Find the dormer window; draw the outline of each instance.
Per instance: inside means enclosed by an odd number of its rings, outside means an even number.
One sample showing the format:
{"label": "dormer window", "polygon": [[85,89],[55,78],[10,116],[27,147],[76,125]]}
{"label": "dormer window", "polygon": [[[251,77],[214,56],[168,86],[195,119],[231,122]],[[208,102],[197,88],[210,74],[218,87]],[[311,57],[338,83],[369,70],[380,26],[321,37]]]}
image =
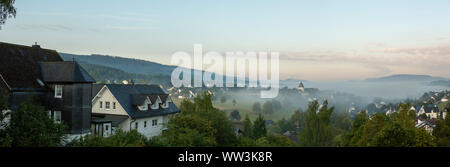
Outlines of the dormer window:
{"label": "dormer window", "polygon": [[158,109],[159,107],[159,103],[156,103],[152,105],[151,108],[152,109]]}
{"label": "dormer window", "polygon": [[63,85],[55,85],[55,98],[62,98],[63,90]]}

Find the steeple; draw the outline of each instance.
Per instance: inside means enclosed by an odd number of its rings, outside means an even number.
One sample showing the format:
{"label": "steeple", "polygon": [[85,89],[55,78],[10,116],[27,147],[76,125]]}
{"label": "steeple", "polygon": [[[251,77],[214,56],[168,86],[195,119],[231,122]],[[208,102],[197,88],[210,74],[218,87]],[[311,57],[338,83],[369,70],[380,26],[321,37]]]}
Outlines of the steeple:
{"label": "steeple", "polygon": [[302,82],[300,82],[298,88],[298,89],[300,92],[304,92],[304,86]]}

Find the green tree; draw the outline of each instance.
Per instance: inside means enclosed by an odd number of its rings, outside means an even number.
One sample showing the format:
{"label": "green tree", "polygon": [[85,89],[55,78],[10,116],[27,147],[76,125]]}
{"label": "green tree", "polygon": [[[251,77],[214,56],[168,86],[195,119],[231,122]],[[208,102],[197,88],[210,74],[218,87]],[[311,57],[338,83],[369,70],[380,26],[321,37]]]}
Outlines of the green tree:
{"label": "green tree", "polygon": [[308,107],[306,121],[306,126],[304,132],[300,134],[299,139],[300,137],[300,144],[303,146],[331,146],[333,142],[332,141],[333,137],[331,132],[330,119],[332,113],[335,107],[328,108],[328,103],[326,100],[319,109],[318,101],[312,101]]}
{"label": "green tree", "polygon": [[252,109],[253,112],[258,114],[261,113],[262,109],[261,108],[261,104],[258,102],[257,102],[253,104]]}
{"label": "green tree", "polygon": [[263,137],[267,135],[267,131],[264,118],[260,113],[258,117],[254,122],[253,131],[253,138],[256,139]]}
{"label": "green tree", "polygon": [[385,114],[381,113],[378,113],[370,117],[372,118],[366,122],[363,129],[363,133],[361,138],[360,139],[357,143],[358,146],[375,146],[376,144],[375,138],[377,135],[384,127],[388,122],[388,118]]}
{"label": "green tree", "polygon": [[61,146],[62,142],[64,139],[65,134],[67,134],[67,127],[64,122],[58,123],[54,122],[54,120],[49,117],[47,111],[45,111],[43,107],[35,105],[34,104],[31,98],[21,103],[17,110],[11,111],[11,117],[8,128],[5,129],[6,133],[11,139],[11,146],[26,147],[32,146],[33,147],[38,147],[42,146],[46,147],[51,146]]}
{"label": "green tree", "polygon": [[267,135],[266,139],[269,143],[270,146],[275,147],[289,147],[296,146],[296,143],[288,138],[288,137],[280,135],[274,135],[268,134],[270,135]]}
{"label": "green tree", "polygon": [[223,96],[220,98],[220,102],[223,103],[225,103],[227,99],[225,98],[227,97]]}
{"label": "green tree", "polygon": [[237,121],[241,120],[241,116],[238,110],[233,110],[230,114],[230,116],[229,117],[233,120],[237,120]]}
{"label": "green tree", "polygon": [[201,118],[197,115],[182,115],[171,118],[168,124],[168,130],[162,134],[167,138],[171,146],[185,147],[206,146],[216,146],[217,143],[215,137],[217,130],[212,127],[212,122]]}
{"label": "green tree", "polygon": [[436,138],[437,144],[437,146],[443,147],[447,147],[450,146],[450,115],[448,114],[447,114],[445,119],[441,119],[437,122],[436,126],[433,130],[433,134]]}
{"label": "green tree", "polygon": [[273,114],[273,110],[272,103],[273,102],[267,101],[263,104],[262,112],[265,114],[269,115]]}
{"label": "green tree", "polygon": [[285,118],[282,119],[276,122],[275,126],[274,127],[276,132],[281,133],[281,134],[286,132],[289,131],[295,131],[296,129],[296,127],[294,123],[285,119]]}
{"label": "green tree", "polygon": [[14,5],[15,0],[0,0],[0,28],[1,30],[1,25],[5,24],[6,20],[9,18],[15,17],[16,15],[16,8],[12,5]]}
{"label": "green tree", "polygon": [[412,131],[403,127],[402,126],[401,124],[397,123],[390,123],[380,131],[377,135],[375,139],[375,146],[390,147],[400,147],[413,146],[414,144],[415,137],[414,136],[414,131]]}
{"label": "green tree", "polygon": [[291,117],[289,121],[295,126],[296,131],[301,132],[303,132],[303,130],[305,127],[306,113],[300,110],[296,110],[294,114]]}
{"label": "green tree", "polygon": [[253,127],[251,120],[250,121],[249,117],[247,113],[245,116],[245,118],[243,122],[243,135],[244,137],[248,137],[248,138],[252,137],[252,133],[253,131],[252,127]]}
{"label": "green tree", "polygon": [[[182,134],[190,138],[188,132],[197,133],[196,135],[203,136],[205,140],[212,136],[213,136],[216,142],[204,142],[210,144],[221,146],[232,146],[237,144],[237,140],[232,122],[228,118],[225,112],[219,110],[213,107],[210,94],[204,92],[202,96],[200,94],[194,98],[193,102],[186,100],[181,103],[180,108],[181,112],[176,116],[174,121],[169,121],[168,128],[169,126],[168,134],[173,133],[170,131],[177,131],[177,128],[171,128],[171,126],[183,128],[184,132]],[[198,124],[191,126],[184,127],[184,123],[175,121],[181,118],[186,117],[190,119],[195,120]],[[207,123],[211,125],[212,130],[205,131],[204,128],[209,127],[204,123]],[[175,140],[171,140],[169,136],[168,139],[170,141],[175,142]],[[178,135],[177,133],[172,135]]]}
{"label": "green tree", "polygon": [[419,129],[417,129],[415,135],[415,147],[435,147],[436,145],[436,141],[435,137],[429,134],[425,129],[421,128]]}
{"label": "green tree", "polygon": [[273,109],[276,110],[280,110],[282,107],[281,102],[277,100],[274,99],[271,101]]}
{"label": "green tree", "polygon": [[358,146],[358,144],[360,141],[363,135],[364,129],[364,124],[369,120],[367,114],[368,113],[364,110],[361,110],[356,116],[353,122],[351,127],[350,132],[344,134],[343,139],[344,137],[342,146]]}
{"label": "green tree", "polygon": [[83,137],[75,139],[66,144],[67,147],[139,147],[146,146],[147,140],[147,138],[138,132],[136,131],[138,130],[133,129],[133,130],[126,132],[119,130],[108,138],[105,138],[101,136],[95,135],[87,135]]}

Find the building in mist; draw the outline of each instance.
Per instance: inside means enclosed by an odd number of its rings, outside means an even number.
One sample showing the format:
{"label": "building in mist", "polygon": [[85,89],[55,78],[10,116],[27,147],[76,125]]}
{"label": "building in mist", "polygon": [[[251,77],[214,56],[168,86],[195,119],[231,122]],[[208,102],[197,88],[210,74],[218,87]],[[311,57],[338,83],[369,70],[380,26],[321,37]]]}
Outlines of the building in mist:
{"label": "building in mist", "polygon": [[299,92],[304,92],[305,88],[304,90],[304,86],[302,82],[300,82],[298,88]]}

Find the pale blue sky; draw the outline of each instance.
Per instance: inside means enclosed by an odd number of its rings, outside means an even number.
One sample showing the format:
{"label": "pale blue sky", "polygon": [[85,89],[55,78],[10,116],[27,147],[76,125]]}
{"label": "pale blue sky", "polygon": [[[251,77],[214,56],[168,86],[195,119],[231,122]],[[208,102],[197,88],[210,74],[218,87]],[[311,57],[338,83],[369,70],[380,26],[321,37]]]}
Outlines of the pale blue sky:
{"label": "pale blue sky", "polygon": [[0,41],[29,45],[37,41],[42,47],[54,49],[63,52],[81,54],[104,54],[150,60],[169,65],[171,55],[177,51],[192,52],[194,43],[203,44],[204,50],[213,51],[281,51],[281,78],[293,78],[315,80],[339,80],[356,79],[400,73],[415,73],[450,77],[450,1],[446,0],[406,0],[342,1],[332,0],[324,1],[225,1],[221,2],[211,1],[201,1],[97,0],[18,0],[15,5],[18,10],[17,18],[7,21],[0,31]]}

